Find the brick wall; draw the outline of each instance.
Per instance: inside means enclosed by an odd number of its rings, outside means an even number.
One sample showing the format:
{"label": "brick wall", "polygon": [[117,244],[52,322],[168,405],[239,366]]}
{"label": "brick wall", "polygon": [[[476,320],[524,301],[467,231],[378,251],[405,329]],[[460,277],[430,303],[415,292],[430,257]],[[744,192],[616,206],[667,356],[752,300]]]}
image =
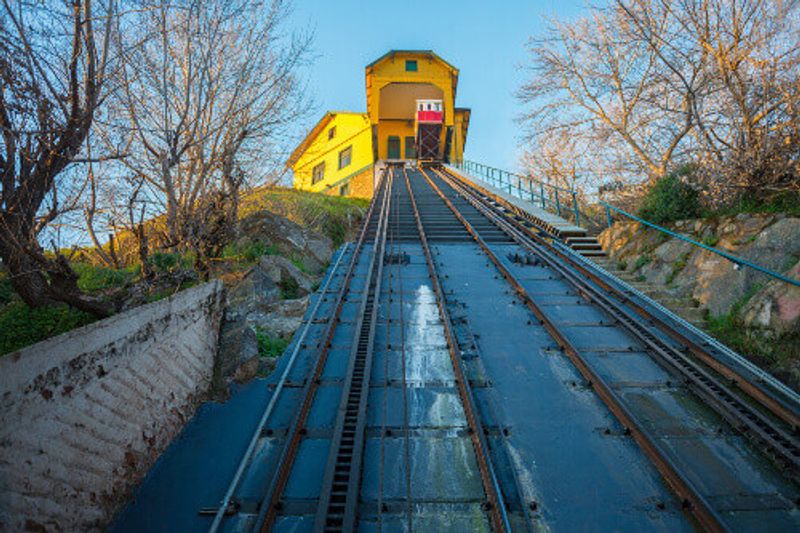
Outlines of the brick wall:
{"label": "brick wall", "polygon": [[68,531],[101,529],[190,416],[204,396],[212,379],[223,300],[221,283],[213,282],[178,293],[171,298],[137,308],[29,347],[0,358],[0,530]]}

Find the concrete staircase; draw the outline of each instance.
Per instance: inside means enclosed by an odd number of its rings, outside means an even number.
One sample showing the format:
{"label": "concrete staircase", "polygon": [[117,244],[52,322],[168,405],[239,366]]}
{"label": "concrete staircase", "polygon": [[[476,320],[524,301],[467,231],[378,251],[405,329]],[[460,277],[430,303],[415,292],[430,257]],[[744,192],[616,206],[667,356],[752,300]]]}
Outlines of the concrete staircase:
{"label": "concrete staircase", "polygon": [[705,311],[697,306],[696,302],[689,298],[678,297],[671,293],[662,285],[658,285],[645,281],[640,281],[639,275],[634,272],[619,269],[616,261],[604,256],[600,257],[592,257],[593,261],[608,272],[617,277],[672,311],[697,327],[702,329],[706,328],[705,317]]}
{"label": "concrete staircase", "polygon": [[573,249],[585,257],[598,258],[604,257],[606,255],[596,237],[585,235],[581,236],[570,236],[565,239],[565,243]]}

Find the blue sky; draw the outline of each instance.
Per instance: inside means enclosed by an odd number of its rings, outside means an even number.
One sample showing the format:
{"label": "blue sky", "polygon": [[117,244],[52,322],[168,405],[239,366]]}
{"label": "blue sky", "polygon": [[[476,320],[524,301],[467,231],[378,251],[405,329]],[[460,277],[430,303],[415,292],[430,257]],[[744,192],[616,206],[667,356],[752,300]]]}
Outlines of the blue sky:
{"label": "blue sky", "polygon": [[316,58],[309,71],[311,91],[318,107],[307,127],[326,110],[365,111],[364,66],[391,49],[431,49],[461,70],[456,105],[473,109],[466,152],[467,158],[508,169],[517,169],[520,149],[520,129],[515,119],[521,111],[513,94],[524,80],[525,74],[520,68],[526,61],[526,42],[530,36],[543,31],[546,16],[572,17],[583,9],[584,0],[542,1],[429,1],[409,0],[398,2],[339,0],[295,0],[292,19],[296,27],[311,29],[315,32],[314,47]]}

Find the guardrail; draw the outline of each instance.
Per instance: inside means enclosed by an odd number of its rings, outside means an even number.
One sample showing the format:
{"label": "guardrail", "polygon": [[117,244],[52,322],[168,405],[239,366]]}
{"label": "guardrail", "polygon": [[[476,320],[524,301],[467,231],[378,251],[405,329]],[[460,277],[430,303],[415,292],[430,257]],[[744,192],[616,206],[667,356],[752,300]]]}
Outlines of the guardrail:
{"label": "guardrail", "polygon": [[582,214],[584,223],[591,218],[580,212],[576,190],[564,188],[537,180],[533,177],[518,174],[472,161],[463,160],[453,163],[453,166],[463,171],[484,179],[493,186],[502,190],[507,190],[509,194],[516,196],[546,210],[554,212],[560,216],[567,216],[574,219],[575,225],[580,227],[582,222]]}
{"label": "guardrail", "polygon": [[720,256],[739,266],[744,266],[765,274],[774,278],[795,286],[800,286],[800,281],[790,278],[779,273],[768,269],[747,260],[724,251],[702,243],[691,238],[640,218],[606,202],[601,201],[598,203],[605,208],[607,223],[609,228],[613,223],[612,211],[621,214],[625,217],[657,230],[662,233],[686,242]]}
{"label": "guardrail", "polygon": [[[468,160],[453,162],[453,166],[476,177],[480,177],[492,185],[536,206],[565,217],[564,212],[573,219],[576,226],[588,228],[589,224],[595,225],[598,231],[603,228],[602,223],[580,210],[576,191],[546,183],[529,176],[522,175]],[[800,286],[800,281],[791,278],[724,251],[702,243],[691,238],[645,220],[603,201],[597,203],[605,209],[607,228],[613,224],[612,211],[623,216],[670,236],[686,242],[720,256],[740,267],[743,266],[795,286]]]}

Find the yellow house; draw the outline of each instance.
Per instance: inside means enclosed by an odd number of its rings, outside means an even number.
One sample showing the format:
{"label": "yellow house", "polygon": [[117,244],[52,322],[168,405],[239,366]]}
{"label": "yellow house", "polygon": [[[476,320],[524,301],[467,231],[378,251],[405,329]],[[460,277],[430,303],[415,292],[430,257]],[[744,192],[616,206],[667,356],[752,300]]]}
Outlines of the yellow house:
{"label": "yellow house", "polygon": [[393,50],[366,66],[366,88],[367,110],[373,128],[373,142],[376,160],[415,159],[414,147],[415,133],[414,129],[415,103],[417,99],[442,99],[444,106],[444,119],[440,144],[443,161],[457,160],[462,157],[469,120],[469,109],[455,108],[455,102],[459,71],[432,51],[408,50]]}
{"label": "yellow house", "polygon": [[293,170],[295,188],[317,192],[324,192],[337,195],[363,197],[368,198],[372,196],[372,168],[374,163],[371,127],[368,117],[365,113],[331,111],[326,113],[291,155],[287,163]]}
{"label": "yellow house", "polygon": [[293,152],[286,165],[293,169],[295,188],[331,194],[369,198],[373,195],[375,177],[374,166],[379,161],[415,160],[415,121],[416,99],[442,99],[444,114],[439,148],[441,159],[446,162],[461,159],[466,141],[470,115],[469,109],[455,107],[455,102],[459,70],[431,51],[423,50],[392,50],[366,66],[365,73],[367,113],[342,112],[328,111]]}

